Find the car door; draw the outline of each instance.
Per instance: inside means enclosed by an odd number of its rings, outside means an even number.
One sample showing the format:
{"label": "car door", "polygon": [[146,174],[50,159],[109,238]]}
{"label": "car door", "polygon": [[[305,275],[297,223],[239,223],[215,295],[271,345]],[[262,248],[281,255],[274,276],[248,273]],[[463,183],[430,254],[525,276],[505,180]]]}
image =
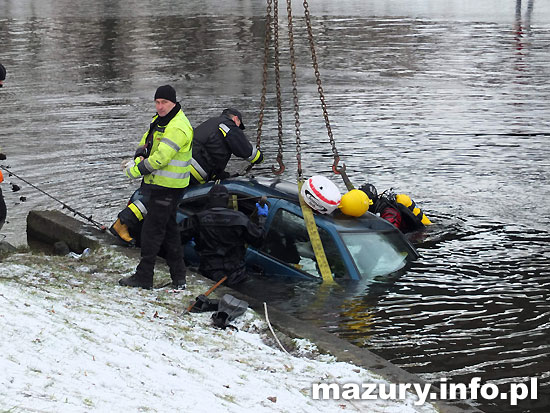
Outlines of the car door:
{"label": "car door", "polygon": [[[272,203],[269,219],[266,226],[266,238],[261,248],[255,249],[249,248],[247,255],[247,263],[255,269],[261,268],[267,276],[281,276],[314,279],[322,279],[311,244],[305,223],[299,207],[287,201],[280,200]],[[321,227],[317,227],[319,232],[331,270],[333,278],[349,278],[348,268],[338,245],[341,241],[336,233],[332,233]]]}

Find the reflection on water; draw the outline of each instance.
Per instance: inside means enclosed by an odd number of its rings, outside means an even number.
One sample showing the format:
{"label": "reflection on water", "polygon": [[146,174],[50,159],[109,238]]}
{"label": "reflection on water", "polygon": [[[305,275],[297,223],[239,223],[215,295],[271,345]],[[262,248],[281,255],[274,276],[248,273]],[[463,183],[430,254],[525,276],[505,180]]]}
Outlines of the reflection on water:
{"label": "reflection on water", "polygon": [[[550,68],[550,3],[541,1],[397,1],[322,0],[311,4],[317,51],[333,131],[340,155],[354,184],[373,182],[378,188],[410,193],[436,225],[414,239],[422,256],[403,276],[368,286],[350,285],[324,292],[319,286],[283,283],[261,291],[269,301],[362,346],[366,346],[429,380],[447,377],[462,383],[476,374],[501,386],[536,375],[540,380],[538,405],[513,408],[499,400],[480,402],[484,411],[547,412],[550,383],[549,348],[550,221],[549,202]],[[186,113],[193,125],[231,105],[242,109],[250,136],[254,137],[260,98],[265,4],[249,1],[191,1],[187,2],[135,0],[84,2],[79,0],[43,1],[0,2],[0,59],[9,72],[0,94],[0,143],[14,172],[87,215],[110,224],[136,186],[118,171],[120,160],[130,155],[153,114],[152,96],[158,84],[173,83]],[[331,174],[332,157],[317,94],[303,22],[296,17],[295,32],[304,174]],[[1,231],[11,243],[24,244],[25,219],[29,210],[60,208],[50,198],[8,176],[3,188],[8,208],[8,222]],[[293,107],[289,68],[282,66],[286,178],[294,180],[296,168]],[[271,69],[262,147],[268,159],[255,173],[268,176],[276,154],[277,123],[273,74]],[[289,62],[285,40],[280,62]],[[19,192],[10,192],[9,182],[22,186]],[[281,22],[281,35],[286,40],[286,25]],[[297,14],[302,2],[294,1]]]}

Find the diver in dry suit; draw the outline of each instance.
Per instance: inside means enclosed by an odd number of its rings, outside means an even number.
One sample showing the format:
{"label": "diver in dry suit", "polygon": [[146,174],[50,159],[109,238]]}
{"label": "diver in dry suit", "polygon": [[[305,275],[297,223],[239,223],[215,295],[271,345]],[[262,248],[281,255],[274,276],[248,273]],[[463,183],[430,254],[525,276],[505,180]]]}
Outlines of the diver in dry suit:
{"label": "diver in dry suit", "polygon": [[[260,150],[251,144],[243,131],[245,128],[240,111],[233,108],[228,108],[223,110],[219,116],[210,118],[194,129],[192,156],[190,168],[191,174],[189,184],[191,186],[229,177],[225,169],[232,155],[248,160],[253,165],[263,162],[263,155]],[[128,245],[136,244],[132,234],[139,234],[139,224],[147,213],[147,196],[130,204],[124,210],[119,213],[117,221],[113,225],[110,230],[117,237]],[[146,152],[136,152],[136,157],[141,156],[147,157]]]}
{"label": "diver in dry suit", "polygon": [[215,281],[219,281],[224,276],[228,277],[227,284],[231,286],[244,281],[248,276],[245,264],[246,243],[255,246],[260,246],[264,238],[264,231],[263,227],[268,211],[268,205],[256,204],[258,211],[258,224],[251,221],[244,213],[228,208],[229,194],[225,186],[217,184],[212,186],[208,194],[207,209],[187,218],[183,223],[182,239],[189,239],[194,237],[200,260],[199,271],[205,276]]}
{"label": "diver in dry suit", "polygon": [[361,186],[359,189],[367,194],[372,203],[369,207],[369,211],[378,215],[392,224],[403,233],[412,232],[432,224],[431,222],[421,209],[415,203],[407,194],[395,194],[390,190],[379,195],[376,187],[372,184],[368,183]]}

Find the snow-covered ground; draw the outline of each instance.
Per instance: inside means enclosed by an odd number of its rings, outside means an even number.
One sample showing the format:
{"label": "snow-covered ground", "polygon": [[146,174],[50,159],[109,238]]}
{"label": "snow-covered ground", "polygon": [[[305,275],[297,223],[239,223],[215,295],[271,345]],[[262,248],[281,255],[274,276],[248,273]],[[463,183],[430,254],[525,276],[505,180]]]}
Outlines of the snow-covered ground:
{"label": "snow-covered ground", "polygon": [[[405,400],[370,400],[366,401],[314,400],[311,393],[312,384],[321,382],[356,383],[378,383],[384,380],[361,368],[318,353],[315,346],[305,340],[294,340],[290,356],[275,346],[267,324],[250,309],[234,323],[238,330],[220,330],[211,326],[209,313],[181,315],[182,310],[199,294],[211,286],[197,277],[190,277],[187,291],[179,292],[163,289],[149,291],[118,286],[117,279],[133,272],[136,262],[111,250],[103,249],[84,257],[56,257],[19,251],[0,260],[0,411],[19,412],[267,412],[314,412],[361,411],[379,413],[436,412],[431,405],[415,406],[416,396],[409,394]],[[170,280],[167,272],[158,271],[155,283]]]}

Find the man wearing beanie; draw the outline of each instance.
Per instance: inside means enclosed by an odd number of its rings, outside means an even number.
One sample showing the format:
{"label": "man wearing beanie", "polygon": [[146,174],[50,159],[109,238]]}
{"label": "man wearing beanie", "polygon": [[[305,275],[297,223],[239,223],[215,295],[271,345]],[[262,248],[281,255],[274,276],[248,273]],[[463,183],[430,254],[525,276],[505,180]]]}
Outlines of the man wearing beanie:
{"label": "man wearing beanie", "polygon": [[0,63],[0,87],[4,86],[3,85],[3,83],[6,77],[6,70],[4,66]]}
{"label": "man wearing beanie", "polygon": [[[131,204],[128,209],[136,208],[134,212],[142,215],[144,219],[141,235],[141,259],[134,275],[120,279],[119,284],[124,286],[139,287],[150,289],[153,285],[154,269],[157,255],[162,248],[169,268],[173,287],[184,289],[186,281],[186,269],[183,258],[183,251],[176,221],[177,205],[189,183],[190,172],[191,148],[194,131],[176,99],[176,92],[172,86],[164,85],[157,88],[154,98],[157,113],[153,118],[148,131],[143,135],[133,159],[125,164],[123,168],[125,175],[132,179],[142,178],[141,191],[147,200],[147,207],[140,210],[138,206]],[[120,217],[111,228],[111,232],[120,237],[126,236]]]}

